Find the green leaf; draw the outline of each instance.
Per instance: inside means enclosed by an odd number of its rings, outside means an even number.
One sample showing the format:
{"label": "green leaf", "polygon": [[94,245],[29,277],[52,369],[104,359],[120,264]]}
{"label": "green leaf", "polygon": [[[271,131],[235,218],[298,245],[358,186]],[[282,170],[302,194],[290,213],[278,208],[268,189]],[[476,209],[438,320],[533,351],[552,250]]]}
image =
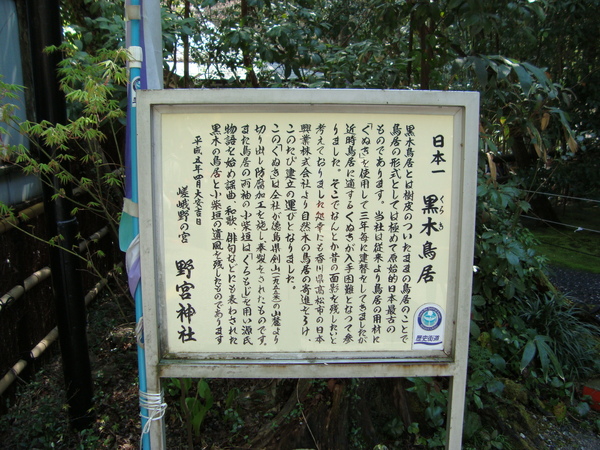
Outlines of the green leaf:
{"label": "green leaf", "polygon": [[537,335],[539,336],[535,336],[534,341],[536,345],[539,356],[541,366],[544,373],[547,373],[550,363],[550,358],[549,354],[553,352],[542,338],[541,340],[542,336]]}
{"label": "green leaf", "polygon": [[474,402],[478,408],[479,409],[483,409],[484,406],[482,401],[479,395],[475,394],[473,394],[473,398]]}
{"label": "green leaf", "polygon": [[464,432],[466,437],[469,438],[473,437],[477,431],[481,429],[482,425],[480,415],[473,411],[466,411],[466,419],[464,425]]}
{"label": "green leaf", "polygon": [[416,422],[412,422],[408,428],[408,432],[415,435],[419,433],[419,424]]}
{"label": "green leaf", "polygon": [[495,367],[500,370],[504,370],[506,367],[506,362],[504,358],[498,354],[495,354],[491,356],[489,360],[491,364]]}
{"label": "green leaf", "polygon": [[198,394],[201,398],[205,399],[207,408],[208,407],[209,409],[212,405],[213,400],[212,393],[208,384],[204,379],[202,379],[198,382],[197,386]]}
{"label": "green leaf", "polygon": [[505,340],[507,332],[504,328],[495,327],[491,329],[491,334],[494,339]]}
{"label": "green leaf", "polygon": [[477,339],[480,335],[480,330],[479,326],[474,322],[476,321],[471,320],[470,323],[470,333],[473,338]]}
{"label": "green leaf", "polygon": [[500,236],[499,235],[497,231],[485,231],[481,236],[482,239],[488,239],[496,237]]}
{"label": "green leaf", "polygon": [[550,361],[556,372],[560,378],[564,380],[564,375],[559,361],[555,353],[552,349],[547,343],[552,341],[551,337],[539,335],[534,338],[540,357],[542,368],[547,377],[547,371],[549,367]]}
{"label": "green leaf", "polygon": [[519,265],[519,258],[516,254],[509,250],[508,249],[505,253],[506,258],[511,265],[515,266]]}
{"label": "green leaf", "polygon": [[519,79],[520,84],[522,89],[525,94],[528,94],[531,88],[532,84],[532,80],[531,76],[527,70],[521,65],[515,64],[513,67]]}
{"label": "green leaf", "polygon": [[542,84],[547,88],[551,88],[551,84],[550,80],[548,76],[544,70],[527,62],[523,62],[521,65],[534,74],[538,81]]}
{"label": "green leaf", "polygon": [[501,395],[503,391],[505,386],[504,385],[501,381],[497,379],[493,379],[490,383],[487,384],[487,389],[489,393],[497,395]]}
{"label": "green leaf", "polygon": [[505,294],[507,299],[511,299],[514,298],[515,294],[515,285],[511,282],[510,282],[506,284],[505,290]]}
{"label": "green leaf", "polygon": [[472,304],[476,306],[483,306],[487,303],[486,302],[485,298],[481,295],[473,295],[472,298]]}
{"label": "green leaf", "polygon": [[425,414],[433,424],[436,427],[441,427],[444,423],[444,415],[443,417],[444,409],[440,406],[430,406],[425,409]]}
{"label": "green leaf", "polygon": [[488,78],[487,70],[488,66],[485,61],[481,58],[475,58],[474,65],[475,72],[478,80],[482,87],[485,88],[487,84]]}
{"label": "green leaf", "polygon": [[502,64],[498,66],[497,72],[498,74],[498,80],[500,81],[507,78],[510,74],[512,68],[506,65]]}
{"label": "green leaf", "polygon": [[529,3],[528,7],[537,15],[539,20],[543,21],[546,17],[546,14],[542,6],[541,2],[529,2]]}
{"label": "green leaf", "polygon": [[520,371],[522,372],[531,362],[535,356],[537,351],[535,341],[531,340],[527,342],[527,343],[524,349],[522,358],[520,364]]}
{"label": "green leaf", "polygon": [[518,204],[519,208],[524,212],[528,212],[531,208],[531,206],[529,202],[525,201],[519,201]]}

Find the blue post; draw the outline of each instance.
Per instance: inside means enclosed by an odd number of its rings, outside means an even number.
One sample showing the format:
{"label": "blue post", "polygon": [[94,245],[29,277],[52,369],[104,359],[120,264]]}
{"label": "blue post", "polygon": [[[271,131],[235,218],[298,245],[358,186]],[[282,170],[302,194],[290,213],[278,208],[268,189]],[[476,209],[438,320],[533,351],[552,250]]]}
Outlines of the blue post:
{"label": "blue post", "polygon": [[[141,61],[134,61],[130,65],[128,93],[128,113],[127,117],[129,152],[130,158],[129,162],[130,166],[129,176],[130,198],[133,203],[138,204],[137,144],[136,91],[140,84],[141,72]],[[140,31],[141,30],[139,17],[132,17],[130,21],[130,46],[135,59],[141,59],[141,52],[137,53],[135,50],[140,47],[141,40]],[[145,353],[144,348],[139,345],[137,350],[138,356],[139,388],[140,392],[146,392],[147,387],[146,376]],[[136,324],[143,317],[143,307],[141,287],[139,284],[135,291]],[[137,236],[139,232],[139,220],[136,216],[131,218],[131,236]],[[142,431],[147,426],[148,412],[147,408],[140,406]],[[150,450],[150,437],[148,433],[142,433],[142,449]],[[130,0],[130,6],[140,6],[140,0]]]}

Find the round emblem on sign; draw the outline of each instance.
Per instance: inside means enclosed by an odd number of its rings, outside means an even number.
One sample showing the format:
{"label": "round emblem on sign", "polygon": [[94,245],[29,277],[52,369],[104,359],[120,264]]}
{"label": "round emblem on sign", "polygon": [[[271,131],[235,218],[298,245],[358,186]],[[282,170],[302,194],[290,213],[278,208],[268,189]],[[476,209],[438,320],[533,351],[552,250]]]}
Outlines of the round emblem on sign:
{"label": "round emblem on sign", "polygon": [[418,319],[418,323],[420,327],[424,330],[428,331],[432,331],[439,327],[442,321],[442,315],[441,311],[437,307],[430,306],[423,309],[419,314]]}

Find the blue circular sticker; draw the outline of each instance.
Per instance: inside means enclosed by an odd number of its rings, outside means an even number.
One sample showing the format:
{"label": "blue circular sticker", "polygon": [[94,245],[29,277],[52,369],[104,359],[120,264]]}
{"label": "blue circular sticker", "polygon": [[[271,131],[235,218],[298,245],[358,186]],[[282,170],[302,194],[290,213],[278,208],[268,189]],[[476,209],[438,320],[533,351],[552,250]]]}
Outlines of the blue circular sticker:
{"label": "blue circular sticker", "polygon": [[441,311],[437,308],[433,306],[428,306],[421,311],[418,316],[418,323],[420,327],[424,330],[428,331],[432,331],[439,327],[442,321],[442,315]]}

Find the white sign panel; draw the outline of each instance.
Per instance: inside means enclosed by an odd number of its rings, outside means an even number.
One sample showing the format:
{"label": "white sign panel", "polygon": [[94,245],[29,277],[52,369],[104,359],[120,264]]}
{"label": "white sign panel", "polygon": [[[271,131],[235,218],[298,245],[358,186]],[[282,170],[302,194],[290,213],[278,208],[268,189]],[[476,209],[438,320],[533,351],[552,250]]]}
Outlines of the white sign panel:
{"label": "white sign panel", "polygon": [[[160,214],[164,236],[166,338],[168,353],[201,352],[271,352],[408,350],[423,343],[412,323],[420,306],[437,301],[439,309],[446,307],[449,276],[452,197],[453,117],[417,114],[263,113],[207,113],[161,115],[162,137],[162,210]],[[443,334],[428,335],[440,350],[443,346]]]}
{"label": "white sign panel", "polygon": [[[143,273],[143,278],[152,277],[162,359],[234,360],[407,358],[448,359],[454,351],[461,265],[457,263],[465,231],[472,243],[473,222],[464,223],[465,157],[476,159],[476,151],[465,152],[465,105],[420,103],[414,93],[377,91],[256,91],[196,91],[197,101],[165,102],[165,95],[151,107],[148,133],[151,145],[140,149],[140,178],[149,174],[150,182],[140,188],[140,197],[147,195],[151,206],[152,274]],[[450,93],[463,100],[474,95]],[[468,175],[473,190],[474,173]],[[410,103],[402,102],[408,93]]]}

